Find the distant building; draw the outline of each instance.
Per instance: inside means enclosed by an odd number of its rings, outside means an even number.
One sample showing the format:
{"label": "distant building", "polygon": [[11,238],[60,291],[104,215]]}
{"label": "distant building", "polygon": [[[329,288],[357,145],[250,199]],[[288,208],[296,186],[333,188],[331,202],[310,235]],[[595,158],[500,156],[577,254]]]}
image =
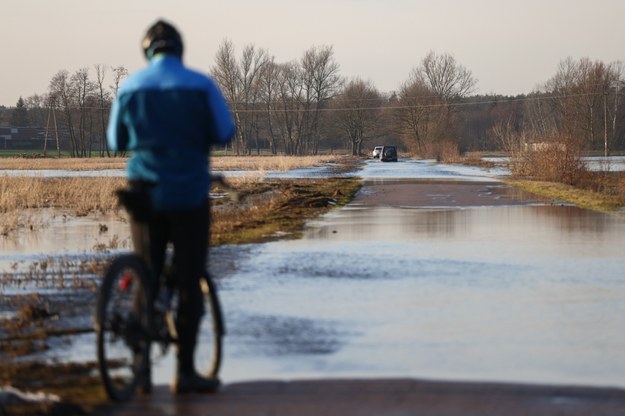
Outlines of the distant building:
{"label": "distant building", "polygon": [[[25,150],[39,150],[43,151],[44,147],[44,140],[46,136],[46,129],[42,127],[0,127],[0,149]],[[65,129],[58,130],[60,148],[64,149],[68,148],[69,136]],[[47,138],[47,149],[51,151],[56,149],[56,135],[54,130],[49,130]]]}
{"label": "distant building", "polygon": [[534,152],[555,150],[560,151],[566,151],[567,145],[564,143],[552,141],[553,142],[546,142],[526,143],[528,142],[523,143],[523,150],[526,152]]}

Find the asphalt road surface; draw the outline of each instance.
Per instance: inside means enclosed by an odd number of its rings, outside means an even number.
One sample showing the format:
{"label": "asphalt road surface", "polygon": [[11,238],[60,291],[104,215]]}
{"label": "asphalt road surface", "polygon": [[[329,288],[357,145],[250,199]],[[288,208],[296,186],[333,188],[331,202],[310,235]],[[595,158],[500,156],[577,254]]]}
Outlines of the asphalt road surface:
{"label": "asphalt road surface", "polygon": [[309,415],[340,416],[350,415],[369,416],[396,415],[455,415],[472,416],[497,415],[506,416],[529,415],[533,416],[548,415],[625,415],[625,392],[621,389],[583,388],[575,387],[443,382],[432,382],[410,379],[346,380],[269,381],[226,384],[219,393],[208,395],[171,396],[167,387],[161,385],[150,396],[138,397],[135,401],[114,407],[109,414],[117,416],[170,415],[200,416],[213,415],[257,416],[261,415],[284,416],[305,416]]}

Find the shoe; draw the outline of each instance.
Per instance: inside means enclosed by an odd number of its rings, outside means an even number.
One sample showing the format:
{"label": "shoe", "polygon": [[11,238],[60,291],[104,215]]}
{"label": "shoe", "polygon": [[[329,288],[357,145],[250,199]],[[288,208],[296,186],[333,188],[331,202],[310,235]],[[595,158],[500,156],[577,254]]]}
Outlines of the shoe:
{"label": "shoe", "polygon": [[201,376],[194,371],[191,375],[182,374],[178,374],[171,385],[171,389],[174,394],[199,393],[214,393],[219,389],[221,382],[216,378],[208,378]]}

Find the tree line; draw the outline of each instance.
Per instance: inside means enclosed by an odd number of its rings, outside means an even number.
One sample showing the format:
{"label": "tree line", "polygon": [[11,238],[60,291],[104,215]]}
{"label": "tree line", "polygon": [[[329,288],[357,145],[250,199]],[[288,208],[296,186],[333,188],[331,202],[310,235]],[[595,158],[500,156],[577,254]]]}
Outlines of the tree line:
{"label": "tree line", "polygon": [[[357,77],[348,79],[342,76],[331,46],[314,46],[305,51],[299,59],[280,63],[266,50],[249,43],[238,52],[232,42],[226,39],[219,46],[213,65],[208,72],[220,86],[232,109],[238,133],[230,148],[237,155],[269,152],[273,154],[302,155],[347,149],[354,155],[366,154],[376,144],[394,144],[415,155],[440,158],[468,151],[512,151],[551,142],[563,143],[587,151],[609,151],[625,149],[625,68],[622,62],[606,63],[587,58],[562,60],[553,76],[530,93],[516,96],[476,95],[477,78],[450,54],[431,51],[422,58],[395,91],[381,92],[370,82]],[[19,99],[16,107],[1,112],[2,122],[17,126],[50,126],[53,120],[68,132],[72,156],[111,155],[106,145],[105,134],[111,102],[128,71],[122,66],[96,65],[92,68],[82,68],[72,73],[64,69],[53,75],[46,93]]]}
{"label": "tree line", "polygon": [[[99,64],[92,67],[96,78],[92,78],[92,71],[86,66],[71,73],[67,70],[61,70],[52,76],[46,93],[32,95],[25,99],[20,97],[15,107],[9,110],[10,114],[2,120],[15,127],[44,127],[51,136],[58,135],[59,130],[66,132],[72,157],[89,157],[95,154],[101,156],[111,156],[106,140],[106,130],[111,104],[121,83],[128,75],[128,70],[123,66],[113,67]],[[48,146],[45,140],[43,146]]]}

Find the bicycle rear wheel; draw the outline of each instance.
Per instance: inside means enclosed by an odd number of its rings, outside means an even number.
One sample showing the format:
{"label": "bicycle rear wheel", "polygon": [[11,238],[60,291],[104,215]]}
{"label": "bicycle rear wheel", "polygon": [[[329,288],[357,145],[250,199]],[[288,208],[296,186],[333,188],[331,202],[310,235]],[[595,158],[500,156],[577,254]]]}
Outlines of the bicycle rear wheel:
{"label": "bicycle rear wheel", "polygon": [[104,277],[97,301],[96,318],[96,335],[98,363],[102,380],[107,394],[112,400],[121,401],[128,400],[133,397],[136,387],[148,370],[149,362],[150,339],[148,331],[151,313],[150,298],[147,288],[149,273],[143,261],[135,255],[130,254],[117,257],[111,264]]}
{"label": "bicycle rear wheel", "polygon": [[[221,309],[215,286],[210,277],[206,276],[200,280],[204,297],[204,312],[198,332],[194,358],[195,369],[203,376],[213,378],[217,377],[220,369],[222,356],[222,339],[225,332]],[[167,315],[167,322],[169,329],[171,335],[176,339],[178,338],[175,325],[178,297],[177,292],[172,300],[171,308]]]}

